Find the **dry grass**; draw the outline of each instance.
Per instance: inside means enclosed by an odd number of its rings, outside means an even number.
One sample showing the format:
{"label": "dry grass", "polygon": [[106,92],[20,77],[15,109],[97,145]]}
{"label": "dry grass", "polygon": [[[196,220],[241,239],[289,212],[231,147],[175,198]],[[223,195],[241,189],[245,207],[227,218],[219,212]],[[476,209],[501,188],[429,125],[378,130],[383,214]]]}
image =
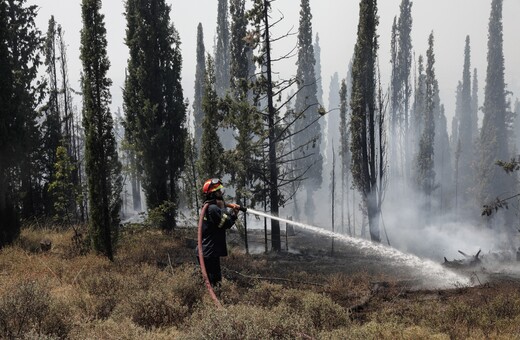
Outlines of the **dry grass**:
{"label": "dry grass", "polygon": [[[72,240],[73,232],[38,228],[25,228],[17,244],[0,250],[0,338],[51,339],[363,339],[520,339],[520,285],[513,281],[492,283],[483,286],[442,291],[411,291],[401,284],[400,278],[380,274],[376,276],[364,270],[346,272],[337,266],[349,259],[340,253],[337,257],[276,254],[249,256],[237,246],[223,262],[225,280],[217,293],[225,309],[216,309],[205,290],[195,259],[195,251],[188,246],[195,235],[194,229],[179,229],[169,236],[156,230],[134,226],[123,231],[115,262],[93,254],[79,255]],[[40,252],[39,243],[44,237],[52,241],[52,249],[48,252]]]}

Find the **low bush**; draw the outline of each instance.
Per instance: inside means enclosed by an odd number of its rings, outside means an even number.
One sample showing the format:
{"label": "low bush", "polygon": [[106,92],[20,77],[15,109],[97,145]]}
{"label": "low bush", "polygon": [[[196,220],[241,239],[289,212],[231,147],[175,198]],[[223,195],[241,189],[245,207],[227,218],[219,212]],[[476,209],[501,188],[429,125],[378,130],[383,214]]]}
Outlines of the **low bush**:
{"label": "low bush", "polygon": [[228,306],[224,309],[212,308],[205,308],[198,311],[192,316],[184,333],[179,339],[273,339],[301,339],[308,338],[314,331],[313,327],[305,323],[298,315],[280,307],[269,309],[239,304],[239,305]]}
{"label": "low bush", "polygon": [[47,287],[41,283],[36,281],[29,281],[11,287],[5,291],[0,298],[0,338],[18,338],[22,337],[26,334],[38,334],[42,336],[50,336],[58,338],[66,338],[72,326],[69,310],[67,305],[59,302],[52,297]]}

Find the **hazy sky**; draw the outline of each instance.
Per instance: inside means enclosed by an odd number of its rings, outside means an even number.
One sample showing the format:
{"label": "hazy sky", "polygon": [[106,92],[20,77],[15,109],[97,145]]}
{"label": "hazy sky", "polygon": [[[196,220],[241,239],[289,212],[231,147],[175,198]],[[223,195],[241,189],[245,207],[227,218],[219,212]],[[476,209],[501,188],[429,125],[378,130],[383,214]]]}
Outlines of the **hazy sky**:
{"label": "hazy sky", "polygon": [[[462,77],[463,54],[466,35],[470,35],[472,52],[472,68],[478,68],[480,93],[478,102],[482,106],[487,62],[487,32],[491,0],[414,0],[412,10],[413,19],[412,42],[416,55],[426,54],[428,34],[433,30],[435,38],[436,74],[439,81],[442,101],[445,106],[448,119],[452,117],[455,104],[455,92],[458,82]],[[333,73],[338,72],[341,78],[345,77],[356,39],[358,19],[359,0],[309,0],[313,17],[313,33],[320,36],[322,75],[325,105],[327,105],[329,82]],[[193,101],[196,42],[196,27],[200,21],[203,26],[206,51],[212,53],[217,11],[217,0],[167,0],[172,6],[171,18],[181,37],[183,60],[183,82],[184,96]],[[68,46],[69,73],[71,77],[71,87],[80,90],[79,78],[81,67],[79,56],[79,33],[82,25],[80,8],[81,0],[29,0],[29,4],[35,4],[40,7],[37,24],[44,33],[49,19],[52,14],[65,31],[65,39]],[[128,51],[124,43],[126,23],[123,15],[124,0],[105,0],[103,6],[108,37],[108,51],[111,64],[109,75],[113,82],[113,111],[122,106],[122,90]],[[504,0],[503,22],[504,26],[504,48],[508,89],[514,92],[514,97],[520,97],[520,45],[518,41],[520,5],[520,0]],[[380,20],[378,31],[380,38],[379,59],[385,87],[390,76],[390,36],[393,17],[399,13],[400,0],[380,0],[378,4]],[[282,12],[285,20],[276,27],[276,32],[283,33],[292,28],[295,33],[298,27],[300,0],[276,0],[273,5],[273,17],[279,17]],[[296,37],[292,37],[273,45],[274,55],[281,55],[287,52],[294,46]],[[296,72],[295,59],[274,68],[289,76]],[[81,105],[77,99],[75,105]]]}

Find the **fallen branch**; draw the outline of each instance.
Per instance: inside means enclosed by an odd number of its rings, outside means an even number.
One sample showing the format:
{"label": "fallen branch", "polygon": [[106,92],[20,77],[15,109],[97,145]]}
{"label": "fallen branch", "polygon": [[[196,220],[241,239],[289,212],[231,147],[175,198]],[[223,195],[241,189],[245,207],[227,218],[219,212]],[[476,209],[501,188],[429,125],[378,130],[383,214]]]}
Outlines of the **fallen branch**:
{"label": "fallen branch", "polygon": [[298,281],[284,278],[272,277],[252,276],[246,275],[241,273],[237,271],[230,270],[226,270],[234,273],[237,274],[242,277],[255,280],[277,281],[279,281],[293,283],[300,284],[317,286],[324,287],[325,285],[317,283],[312,282]]}

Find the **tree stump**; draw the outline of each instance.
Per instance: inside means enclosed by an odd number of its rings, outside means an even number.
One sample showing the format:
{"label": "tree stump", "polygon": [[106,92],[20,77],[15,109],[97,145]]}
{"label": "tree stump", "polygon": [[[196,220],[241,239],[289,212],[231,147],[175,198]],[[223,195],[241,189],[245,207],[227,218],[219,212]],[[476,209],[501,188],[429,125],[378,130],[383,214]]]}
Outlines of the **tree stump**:
{"label": "tree stump", "polygon": [[47,252],[51,249],[52,245],[52,241],[50,239],[46,238],[40,241],[40,248],[42,252]]}

